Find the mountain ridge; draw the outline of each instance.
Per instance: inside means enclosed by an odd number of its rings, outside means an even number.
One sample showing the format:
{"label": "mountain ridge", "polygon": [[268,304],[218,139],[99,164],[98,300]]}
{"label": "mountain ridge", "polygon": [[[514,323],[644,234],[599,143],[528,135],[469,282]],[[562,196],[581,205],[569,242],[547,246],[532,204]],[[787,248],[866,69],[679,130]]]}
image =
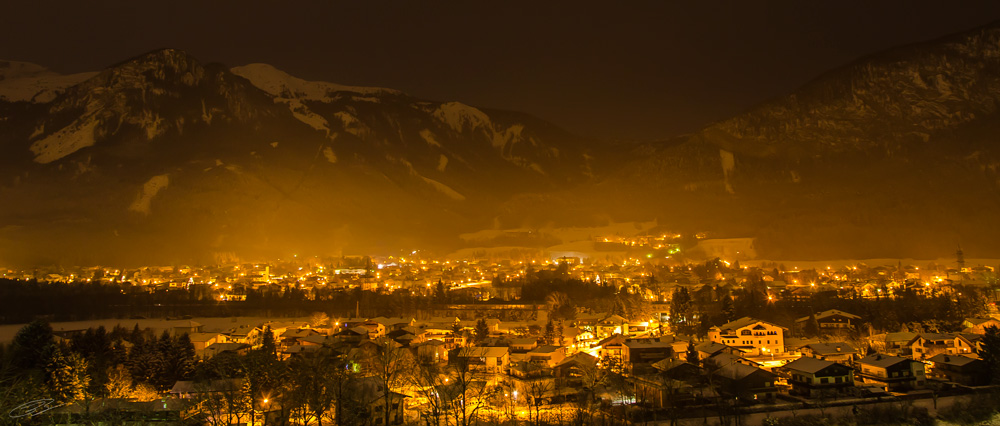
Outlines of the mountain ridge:
{"label": "mountain ridge", "polygon": [[[115,258],[131,242],[154,247],[146,257],[177,256],[184,246],[201,260],[215,252],[287,253],[306,249],[323,252],[418,245],[417,240],[457,238],[435,236],[442,229],[458,230],[488,222],[484,212],[513,193],[560,188],[590,179],[597,168],[586,159],[589,142],[525,114],[476,108],[455,102],[423,101],[389,89],[365,89],[294,79],[299,88],[325,89],[321,94],[265,89],[269,84],[251,81],[219,64],[203,64],[185,52],[164,48],[115,64],[78,83],[63,89],[54,99],[16,102],[0,101],[0,146],[6,167],[0,173],[0,194],[17,206],[0,214],[0,240],[33,240],[29,252],[72,253],[71,249],[51,247],[57,243],[92,238],[121,242],[91,257]],[[271,67],[269,77],[294,78]],[[0,257],[26,257],[9,251]]]}

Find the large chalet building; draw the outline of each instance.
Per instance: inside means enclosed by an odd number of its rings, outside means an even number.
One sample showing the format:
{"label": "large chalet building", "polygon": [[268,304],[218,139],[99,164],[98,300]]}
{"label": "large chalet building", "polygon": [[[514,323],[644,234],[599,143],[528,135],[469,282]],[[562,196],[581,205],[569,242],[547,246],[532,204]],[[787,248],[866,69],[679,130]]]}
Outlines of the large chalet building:
{"label": "large chalet building", "polygon": [[744,317],[718,327],[712,327],[708,333],[709,341],[741,349],[747,356],[764,356],[784,353],[784,332],[788,329],[769,322],[748,317]]}

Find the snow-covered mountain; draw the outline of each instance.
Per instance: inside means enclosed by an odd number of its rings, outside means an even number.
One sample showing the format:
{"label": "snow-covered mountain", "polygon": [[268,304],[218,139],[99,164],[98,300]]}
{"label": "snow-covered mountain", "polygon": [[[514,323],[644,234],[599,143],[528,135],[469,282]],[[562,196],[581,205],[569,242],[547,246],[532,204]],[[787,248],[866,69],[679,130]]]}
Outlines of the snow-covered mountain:
{"label": "snow-covered mountain", "polygon": [[828,73],[799,89],[693,134],[640,145],[613,145],[580,138],[527,114],[419,99],[392,89],[357,87],[302,80],[263,63],[229,67],[202,63],[178,50],[158,50],[90,74],[61,77],[32,64],[0,62],[0,132],[0,262],[53,261],[89,263],[120,259],[149,262],[204,259],[214,253],[279,256],[294,252],[322,253],[458,246],[458,233],[493,227],[595,226],[610,222],[659,219],[659,225],[677,232],[704,232],[717,237],[755,237],[759,256],[782,258],[946,257],[959,245],[977,257],[999,256],[1000,176],[1000,27],[999,23],[950,37],[875,54]]}
{"label": "snow-covered mountain", "polygon": [[43,77],[63,84],[47,86],[54,96],[13,96],[0,100],[0,196],[15,207],[0,213],[0,239],[15,244],[28,241],[39,249],[24,252],[48,252],[55,256],[80,256],[77,244],[87,240],[102,241],[103,248],[90,253],[114,258],[138,243],[149,249],[149,258],[218,252],[290,253],[296,250],[329,253],[341,248],[365,249],[439,244],[463,227],[489,224],[494,206],[517,193],[555,190],[591,180],[604,164],[591,162],[598,146],[530,116],[514,112],[486,110],[455,102],[434,102],[414,98],[395,90],[354,87],[302,80],[262,63],[228,69],[220,64],[204,64],[184,52],[164,48],[93,73],[59,77],[37,66],[22,63],[8,66],[3,82],[10,85],[8,93],[29,93]]}
{"label": "snow-covered mountain", "polygon": [[592,203],[589,193],[613,206],[630,206],[607,211],[616,218],[659,216],[661,223],[681,229],[708,231],[711,236],[757,236],[757,252],[773,258],[850,258],[911,256],[949,256],[958,246],[989,256],[1000,255],[995,243],[1000,237],[995,217],[1000,213],[1000,23],[948,37],[874,54],[825,74],[792,93],[764,103],[738,116],[716,123],[695,134],[639,148],[640,158],[602,183],[572,194],[566,203]]}

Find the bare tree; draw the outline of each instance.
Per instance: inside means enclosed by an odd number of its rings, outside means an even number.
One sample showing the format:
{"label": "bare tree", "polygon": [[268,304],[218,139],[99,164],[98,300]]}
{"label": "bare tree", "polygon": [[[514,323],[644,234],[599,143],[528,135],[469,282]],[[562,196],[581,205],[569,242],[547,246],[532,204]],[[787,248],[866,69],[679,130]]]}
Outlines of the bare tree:
{"label": "bare tree", "polygon": [[[342,357],[338,357],[327,351],[320,352],[299,357],[292,359],[289,365],[291,372],[290,376],[294,392],[299,394],[304,410],[314,417],[318,425],[322,426],[324,417],[329,417],[328,410],[344,396],[344,386],[349,384],[346,375],[346,362]],[[311,420],[307,417],[304,422],[308,425]],[[339,416],[334,416],[339,425],[340,420]]]}
{"label": "bare tree", "polygon": [[520,391],[524,396],[528,405],[529,423],[533,421],[536,426],[541,424],[541,413],[542,407],[554,387],[553,381],[551,377],[538,377],[537,372],[541,368],[533,364],[528,364],[526,371],[527,378],[520,380],[519,387]]}
{"label": "bare tree", "polygon": [[328,326],[330,322],[330,318],[326,313],[322,312],[314,312],[309,319],[309,324],[314,328],[324,327]]}
{"label": "bare tree", "polygon": [[409,374],[415,364],[411,351],[399,347],[394,341],[385,338],[365,354],[363,361],[365,374],[375,379],[382,389],[384,403],[385,425],[389,426],[392,408],[392,396],[395,390],[400,388],[407,383]]}
{"label": "bare tree", "polygon": [[441,416],[447,414],[447,398],[443,398],[442,394],[447,376],[445,371],[435,364],[418,365],[408,377],[410,382],[409,387],[414,391],[418,398],[426,401],[426,407],[421,411],[421,415],[428,426],[440,426],[441,422]]}
{"label": "bare tree", "polygon": [[453,404],[452,408],[456,413],[459,426],[468,426],[477,422],[480,410],[488,405],[493,395],[501,389],[496,384],[496,377],[473,367],[467,358],[458,358],[447,375],[451,388],[451,395]]}

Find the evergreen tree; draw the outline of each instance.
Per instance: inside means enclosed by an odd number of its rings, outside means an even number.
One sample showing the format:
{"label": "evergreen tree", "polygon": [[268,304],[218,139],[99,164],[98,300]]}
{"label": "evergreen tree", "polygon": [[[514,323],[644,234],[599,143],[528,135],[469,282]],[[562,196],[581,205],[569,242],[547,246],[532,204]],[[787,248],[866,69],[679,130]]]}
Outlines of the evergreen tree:
{"label": "evergreen tree", "polygon": [[170,364],[173,374],[175,380],[186,380],[191,379],[194,373],[195,365],[195,349],[188,333],[184,333],[173,342],[173,351],[170,358]]}
{"label": "evergreen tree", "polygon": [[479,343],[483,342],[489,335],[489,329],[486,319],[482,318],[477,321],[475,329],[474,337],[476,342]]}
{"label": "evergreen tree", "polygon": [[274,334],[271,329],[269,325],[265,325],[261,333],[261,343],[260,350],[264,353],[269,355],[273,357],[277,357],[277,346]]}
{"label": "evergreen tree", "polygon": [[53,334],[51,326],[47,322],[40,320],[36,320],[26,325],[19,330],[15,336],[10,348],[11,363],[14,368],[25,370],[44,367],[44,357],[53,341]]}
{"label": "evergreen tree", "polygon": [[50,396],[54,400],[62,402],[69,402],[82,399],[86,396],[86,392],[90,379],[86,372],[87,368],[87,363],[79,354],[73,353],[66,354],[58,345],[50,345],[50,350],[45,367],[45,383]]}
{"label": "evergreen tree", "polygon": [[692,340],[690,340],[687,348],[686,361],[696,366],[700,365],[699,364],[699,355],[697,350],[694,345]]}
{"label": "evergreen tree", "polygon": [[807,322],[804,327],[804,332],[807,337],[815,337],[820,334],[819,325],[816,317],[814,311],[810,316]]}
{"label": "evergreen tree", "polygon": [[990,326],[985,328],[985,333],[982,339],[982,348],[979,354],[981,359],[985,362],[990,371],[991,384],[1000,384],[1000,328]]}
{"label": "evergreen tree", "polygon": [[721,299],[721,309],[726,323],[730,322],[736,319],[735,312],[735,307],[731,295],[727,294]]}
{"label": "evergreen tree", "polygon": [[688,290],[684,287],[677,287],[672,294],[670,309],[671,318],[671,322],[676,325],[687,325],[687,322],[691,315],[692,305],[692,300]]}
{"label": "evergreen tree", "polygon": [[544,337],[545,341],[550,344],[554,343],[555,335],[555,327],[553,322],[550,318],[545,326]]}
{"label": "evergreen tree", "polygon": [[446,291],[443,283],[440,279],[437,283],[435,288],[434,299],[439,302],[444,302],[446,298]]}

